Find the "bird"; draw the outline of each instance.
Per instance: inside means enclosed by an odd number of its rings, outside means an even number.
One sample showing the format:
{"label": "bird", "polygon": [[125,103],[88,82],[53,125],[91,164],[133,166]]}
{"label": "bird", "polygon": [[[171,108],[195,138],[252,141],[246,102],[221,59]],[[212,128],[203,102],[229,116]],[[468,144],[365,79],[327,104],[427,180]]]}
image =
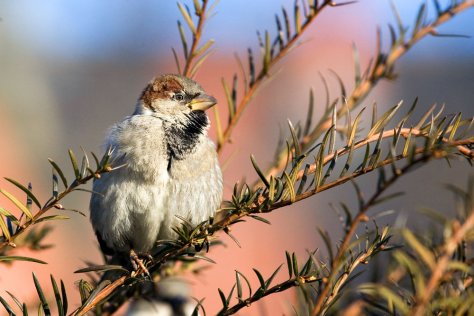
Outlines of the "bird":
{"label": "bird", "polygon": [[213,96],[206,94],[202,87],[193,80],[178,74],[164,74],[153,78],[144,89],[138,99],[133,114],[114,124],[109,130],[105,139],[104,146],[111,153],[110,164],[118,167],[94,180],[90,204],[90,219],[101,249],[106,256],[119,256],[137,259],[142,254],[148,254],[158,241],[177,238],[173,228],[183,221],[196,225],[212,217],[222,201],[223,181],[215,145],[208,135],[210,121],[205,111],[215,105],[217,101]]}

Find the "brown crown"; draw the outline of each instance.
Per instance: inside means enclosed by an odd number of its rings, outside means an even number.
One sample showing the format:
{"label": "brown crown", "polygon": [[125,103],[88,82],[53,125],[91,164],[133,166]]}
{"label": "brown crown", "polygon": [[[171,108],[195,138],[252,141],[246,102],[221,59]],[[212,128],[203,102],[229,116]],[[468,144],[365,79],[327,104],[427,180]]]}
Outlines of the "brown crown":
{"label": "brown crown", "polygon": [[166,76],[164,77],[160,77],[156,78],[149,84],[147,86],[143,91],[140,98],[147,107],[151,107],[152,102],[157,99],[165,99],[169,98],[171,93],[175,93],[183,90],[183,86],[177,79],[170,76]]}

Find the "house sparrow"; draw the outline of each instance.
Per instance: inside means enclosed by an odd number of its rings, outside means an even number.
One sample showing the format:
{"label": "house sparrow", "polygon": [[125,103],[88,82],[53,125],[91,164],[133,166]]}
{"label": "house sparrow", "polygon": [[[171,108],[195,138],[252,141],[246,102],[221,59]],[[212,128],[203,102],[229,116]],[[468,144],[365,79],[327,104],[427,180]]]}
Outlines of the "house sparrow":
{"label": "house sparrow", "polygon": [[223,188],[222,177],[214,144],[207,135],[209,120],[204,111],[216,104],[216,98],[206,94],[197,82],[179,75],[162,75],[153,79],[143,91],[137,102],[134,113],[112,126],[105,141],[105,147],[112,150],[112,166],[123,166],[94,180],[93,192],[90,203],[91,221],[103,252],[108,255],[133,255],[149,252],[158,240],[175,238],[172,228],[179,225],[181,217],[193,224],[197,224],[209,218],[219,206],[221,202]]}

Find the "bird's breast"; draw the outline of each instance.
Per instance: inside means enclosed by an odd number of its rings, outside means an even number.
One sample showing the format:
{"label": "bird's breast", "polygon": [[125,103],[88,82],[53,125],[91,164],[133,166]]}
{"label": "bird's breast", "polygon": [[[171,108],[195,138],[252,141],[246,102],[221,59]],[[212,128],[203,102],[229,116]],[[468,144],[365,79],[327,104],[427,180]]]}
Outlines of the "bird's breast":
{"label": "bird's breast", "polygon": [[137,116],[136,115],[128,118],[114,128],[110,134],[108,142],[115,150],[114,155],[116,165],[125,165],[132,177],[140,177],[144,180],[151,183],[156,182],[162,182],[168,179],[168,174],[167,170],[168,162],[168,155],[163,126],[161,120],[150,116]]}

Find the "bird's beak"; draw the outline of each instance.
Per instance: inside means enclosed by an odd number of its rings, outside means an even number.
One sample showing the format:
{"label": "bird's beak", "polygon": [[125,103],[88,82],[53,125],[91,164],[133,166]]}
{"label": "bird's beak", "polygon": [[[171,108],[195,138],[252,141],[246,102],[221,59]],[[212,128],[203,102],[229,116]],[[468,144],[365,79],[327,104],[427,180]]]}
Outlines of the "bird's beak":
{"label": "bird's beak", "polygon": [[196,110],[204,111],[215,105],[218,101],[212,96],[204,94],[200,94],[200,95],[191,100],[188,105],[191,109],[193,111],[198,111]]}

